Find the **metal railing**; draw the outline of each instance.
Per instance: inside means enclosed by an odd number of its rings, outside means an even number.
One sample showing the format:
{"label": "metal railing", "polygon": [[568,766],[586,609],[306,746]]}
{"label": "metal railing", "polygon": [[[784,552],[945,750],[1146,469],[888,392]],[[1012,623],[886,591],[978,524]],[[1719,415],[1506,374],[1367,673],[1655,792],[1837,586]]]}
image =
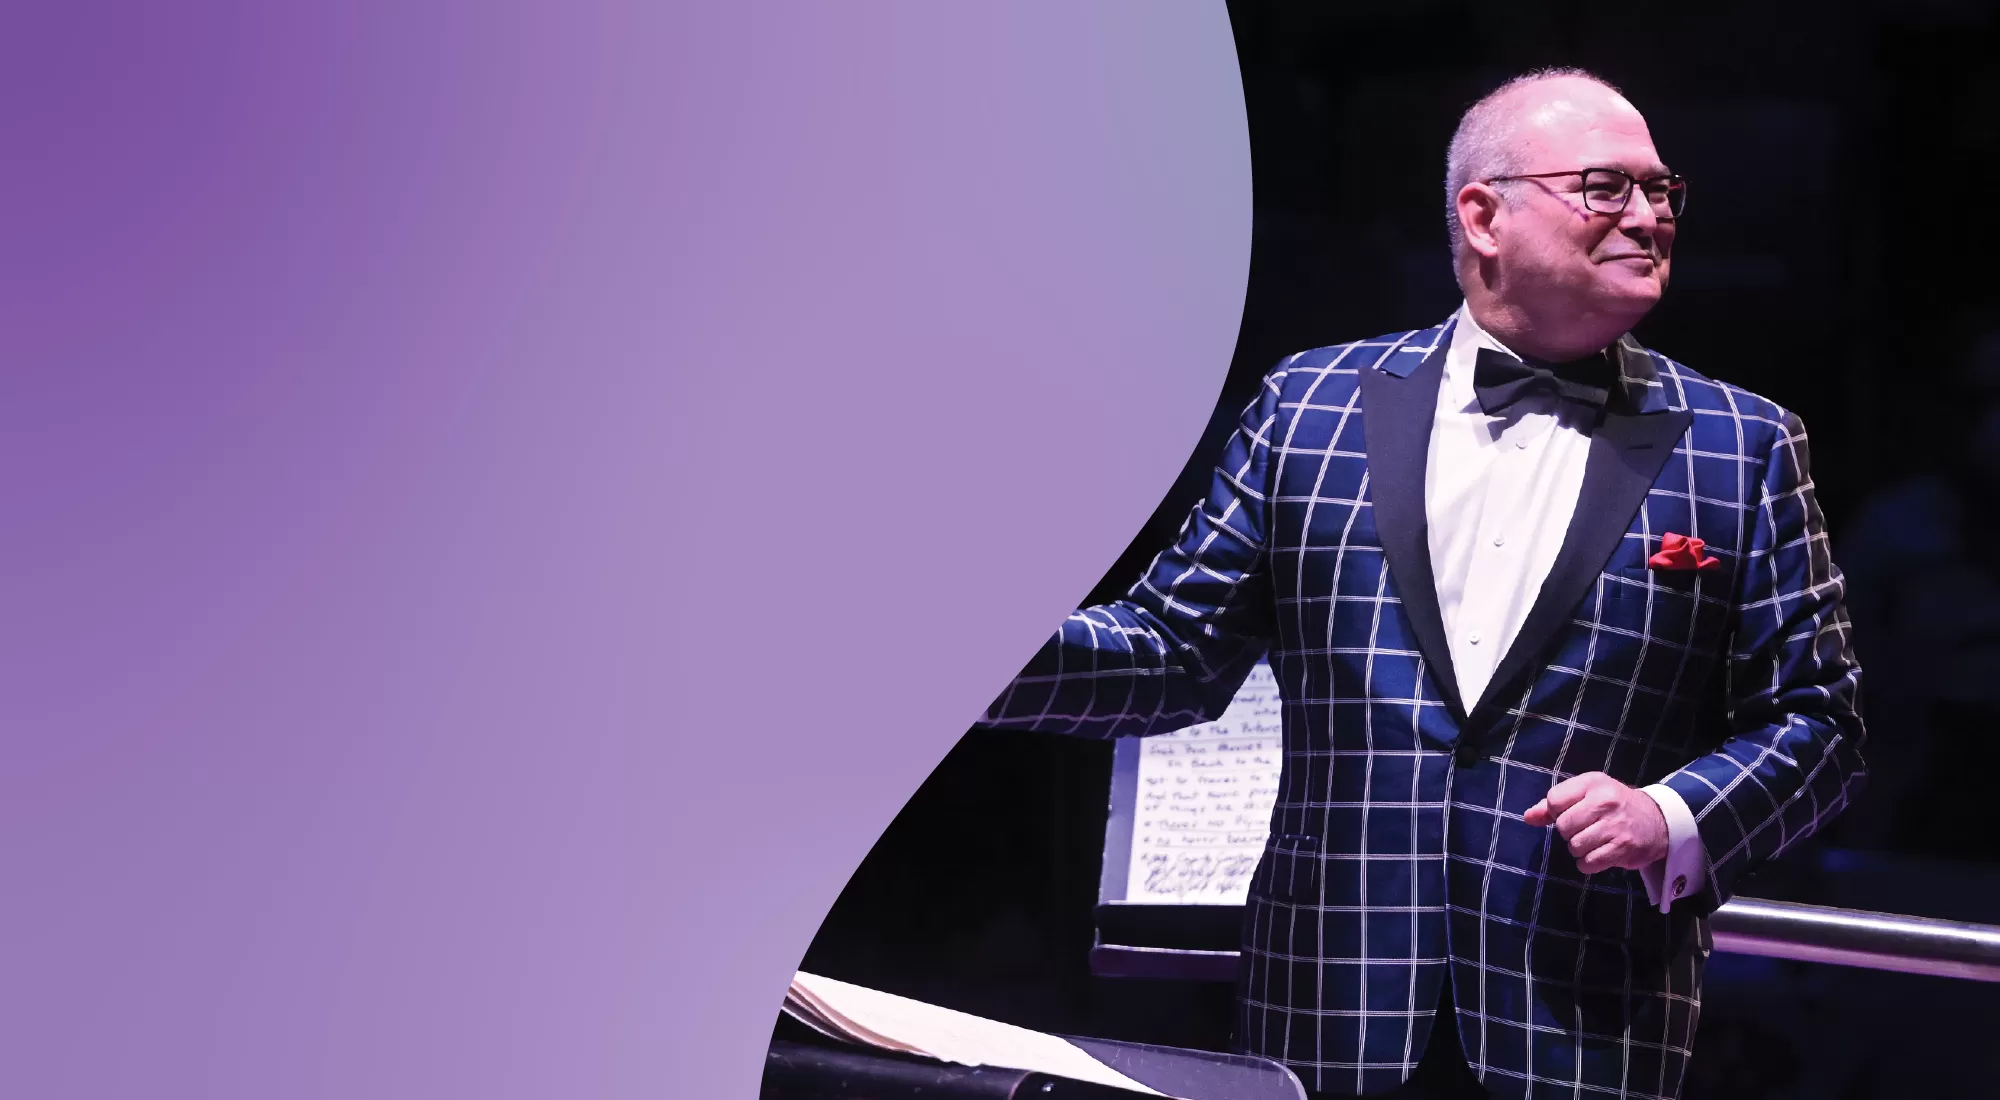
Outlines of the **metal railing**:
{"label": "metal railing", "polygon": [[2000,926],[1967,923],[1739,897],[1719,907],[1709,920],[1716,951],[2000,983]]}
{"label": "metal railing", "polygon": [[[1718,908],[1709,918],[1715,951],[2000,983],[2000,926],[1968,923],[1739,897]],[[1190,950],[1101,944],[1092,950],[1092,971],[1102,976],[1231,980],[1235,975],[1239,953],[1234,951]]]}

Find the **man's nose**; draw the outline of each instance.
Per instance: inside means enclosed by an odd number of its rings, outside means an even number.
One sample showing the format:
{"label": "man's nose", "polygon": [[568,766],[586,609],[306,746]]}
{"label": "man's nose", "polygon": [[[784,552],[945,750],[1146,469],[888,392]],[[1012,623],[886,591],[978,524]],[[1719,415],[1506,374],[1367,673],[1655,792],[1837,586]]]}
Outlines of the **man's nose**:
{"label": "man's nose", "polygon": [[1635,185],[1628,194],[1626,205],[1620,216],[1618,224],[1620,230],[1630,236],[1649,241],[1653,238],[1661,220],[1643,190]]}

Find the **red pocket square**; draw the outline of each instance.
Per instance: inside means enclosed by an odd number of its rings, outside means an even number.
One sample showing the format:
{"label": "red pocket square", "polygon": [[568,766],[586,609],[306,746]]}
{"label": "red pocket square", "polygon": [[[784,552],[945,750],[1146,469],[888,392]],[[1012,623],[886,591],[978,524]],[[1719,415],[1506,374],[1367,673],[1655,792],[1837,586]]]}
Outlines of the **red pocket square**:
{"label": "red pocket square", "polygon": [[1663,534],[1660,551],[1649,558],[1647,564],[1653,569],[1673,571],[1694,570],[1710,570],[1720,565],[1719,559],[1712,557],[1704,557],[1705,541],[1699,538],[1692,538],[1669,532]]}

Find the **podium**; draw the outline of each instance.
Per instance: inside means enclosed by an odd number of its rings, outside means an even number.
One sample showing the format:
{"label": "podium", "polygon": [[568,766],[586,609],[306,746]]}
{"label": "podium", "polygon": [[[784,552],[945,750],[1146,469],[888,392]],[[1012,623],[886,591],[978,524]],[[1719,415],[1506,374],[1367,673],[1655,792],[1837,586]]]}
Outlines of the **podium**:
{"label": "podium", "polygon": [[[1214,723],[1140,742],[1128,739],[1117,742],[1091,970],[1100,977],[1234,979],[1247,883],[1264,843],[1281,760],[1277,688],[1267,664],[1258,663],[1226,713]],[[989,1066],[971,1067],[845,1044],[784,1016],[768,1053],[761,1097],[766,1100],[1132,1100],[1143,1094],[1045,1074]],[[1085,1037],[1061,1036],[1110,1068],[1161,1093],[1190,1100],[1307,1100],[1302,1084],[1287,1066],[1270,1058]]]}

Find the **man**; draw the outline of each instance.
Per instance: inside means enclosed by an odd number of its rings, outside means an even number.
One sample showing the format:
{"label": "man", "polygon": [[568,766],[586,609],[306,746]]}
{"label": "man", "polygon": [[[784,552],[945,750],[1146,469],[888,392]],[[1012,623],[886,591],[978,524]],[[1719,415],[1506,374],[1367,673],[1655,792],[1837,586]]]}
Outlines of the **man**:
{"label": "man", "polygon": [[1791,412],[1642,348],[1627,335],[1665,291],[1685,185],[1660,161],[1641,115],[1610,85],[1577,70],[1548,70],[1511,81],[1466,112],[1448,152],[1449,224],[1464,306],[1441,326],[1300,353],[1278,364],[1240,421],[1205,500],[1125,600],[1076,612],[988,713],[987,725],[1106,737],[1157,733],[1215,718],[1266,650],[1284,696],[1285,762],[1270,835],[1247,901],[1237,1043],[1290,1064],[1311,1091],[1328,1095],[1677,1097],[1683,1080],[1710,942],[1704,917],[1752,870],[1809,835],[1846,804],[1862,779],[1859,673],[1808,467],[1804,428]]}

